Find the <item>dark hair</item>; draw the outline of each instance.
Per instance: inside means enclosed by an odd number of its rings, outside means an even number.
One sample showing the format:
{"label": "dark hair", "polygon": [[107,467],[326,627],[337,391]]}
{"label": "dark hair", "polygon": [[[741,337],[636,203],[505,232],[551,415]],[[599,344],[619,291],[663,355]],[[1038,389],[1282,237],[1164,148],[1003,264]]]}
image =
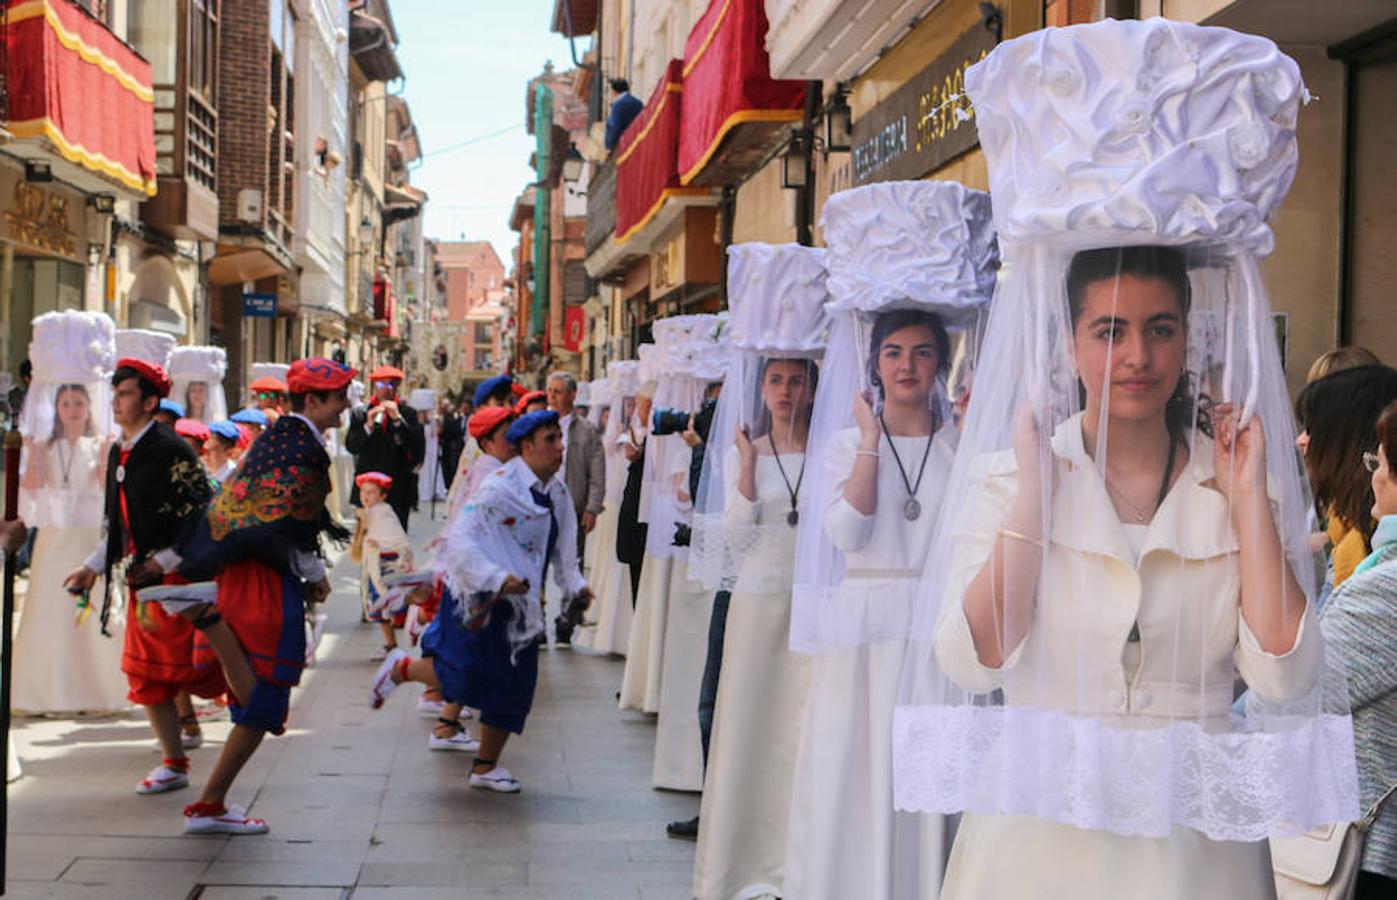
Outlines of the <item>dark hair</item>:
{"label": "dark hair", "polygon": [[1397,397],[1397,370],[1383,365],[1368,365],[1340,371],[1308,384],[1296,400],[1296,416],[1310,437],[1305,460],[1318,512],[1338,516],[1343,523],[1360,531],[1368,541],[1377,526],[1371,515],[1371,484],[1362,462],[1362,453],[1373,448],[1375,431],[1380,415]]}
{"label": "dark hair", "polygon": [[292,412],[301,413],[304,409],[307,396],[312,395],[316,396],[322,403],[326,402],[330,397],[339,392],[330,390],[310,390],[312,391],[298,392],[289,394],[289,404]]}
{"label": "dark hair", "polygon": [[54,419],[50,443],[62,437],[63,431],[61,422],[57,413],[58,402],[66,392],[79,392],[88,403],[89,409],[87,419],[84,425],[83,436],[90,436],[96,433],[91,410],[91,397],[85,385],[78,383],[66,383],[59,386],[54,398]]}
{"label": "dark hair", "polygon": [[20,364],[19,369],[19,374],[21,379],[27,379],[32,377],[33,366],[32,362],[29,358],[25,358]]}
{"label": "dark hair", "polygon": [[160,393],[156,386],[135,369],[128,366],[117,367],[112,376],[111,383],[113,387],[118,387],[122,382],[133,378],[137,380],[142,400],[152,397],[160,398]]}
{"label": "dark hair", "polygon": [[[1153,245],[1100,248],[1078,252],[1072,259],[1068,269],[1066,287],[1071,323],[1075,328],[1082,313],[1085,293],[1090,285],[1103,281],[1114,281],[1122,275],[1163,281],[1172,289],[1179,303],[1181,324],[1186,330],[1191,304],[1191,285],[1183,252],[1177,248]],[[1210,399],[1200,397],[1195,419],[1195,401],[1191,393],[1188,375],[1183,372],[1165,408],[1165,419],[1171,437],[1177,442],[1185,442],[1188,429],[1194,425],[1211,437]],[[1079,383],[1084,402],[1085,388]]]}
{"label": "dark hair", "polygon": [[1397,400],[1385,407],[1379,416],[1376,428],[1378,443],[1381,447],[1388,464],[1390,476],[1397,465]]}
{"label": "dark hair", "polygon": [[926,327],[932,332],[938,356],[937,374],[944,377],[949,371],[950,361],[950,339],[943,322],[939,316],[927,310],[915,309],[899,309],[880,314],[876,319],[872,328],[867,365],[868,382],[876,387],[882,396],[883,388],[878,372],[878,361],[882,344],[893,333],[907,327]]}
{"label": "dark hair", "polygon": [[210,441],[218,444],[225,452],[235,449],[237,445],[237,441],[232,439],[227,438],[215,432],[210,432]]}
{"label": "dark hair", "polygon": [[622,78],[615,78],[610,81],[610,88],[617,93],[629,92],[630,88],[628,81]]}

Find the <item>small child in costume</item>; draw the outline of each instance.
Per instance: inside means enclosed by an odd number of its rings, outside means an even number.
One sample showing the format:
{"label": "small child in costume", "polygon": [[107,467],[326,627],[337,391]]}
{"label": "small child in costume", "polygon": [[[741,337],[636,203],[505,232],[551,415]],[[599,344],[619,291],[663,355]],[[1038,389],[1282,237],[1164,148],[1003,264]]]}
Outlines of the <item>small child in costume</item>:
{"label": "small child in costume", "polygon": [[[374,655],[380,659],[398,646],[396,629],[402,628],[406,618],[406,606],[402,603],[390,604],[389,588],[385,580],[386,576],[410,571],[412,567],[412,552],[408,537],[392,508],[385,501],[393,482],[391,476],[378,472],[364,472],[355,477],[355,482],[360,492],[362,506],[359,512],[363,551],[363,587],[366,597],[365,607],[368,619],[379,624],[384,640],[382,652]],[[402,608],[396,610],[388,608],[391,604]]]}

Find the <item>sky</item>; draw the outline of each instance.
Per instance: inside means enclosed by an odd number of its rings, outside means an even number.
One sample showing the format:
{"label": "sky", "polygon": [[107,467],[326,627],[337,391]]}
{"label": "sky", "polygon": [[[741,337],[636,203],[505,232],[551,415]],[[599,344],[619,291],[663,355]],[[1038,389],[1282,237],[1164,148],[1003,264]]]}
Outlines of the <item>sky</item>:
{"label": "sky", "polygon": [[[554,0],[391,0],[391,11],[399,38],[397,56],[406,80],[389,88],[407,98],[425,157],[411,173],[411,183],[429,194],[425,215],[427,237],[448,240],[490,240],[508,270],[516,236],[507,225],[514,198],[535,178],[527,162],[535,144],[524,128],[526,83],[551,59],[558,70],[573,66],[568,39],[549,30]],[[589,39],[577,40],[578,59],[584,55]]]}

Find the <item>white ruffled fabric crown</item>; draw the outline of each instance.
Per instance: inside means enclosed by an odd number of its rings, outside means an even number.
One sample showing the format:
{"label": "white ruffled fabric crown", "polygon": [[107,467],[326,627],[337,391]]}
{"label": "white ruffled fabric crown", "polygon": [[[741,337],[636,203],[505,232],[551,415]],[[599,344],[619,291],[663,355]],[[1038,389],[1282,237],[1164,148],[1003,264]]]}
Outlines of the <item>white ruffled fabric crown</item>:
{"label": "white ruffled fabric crown", "polygon": [[175,347],[171,354],[168,373],[173,380],[206,381],[220,381],[225,377],[227,366],[226,352],[224,348],[212,346],[196,346],[194,347]]}
{"label": "white ruffled fabric crown", "polygon": [[1143,21],[1114,21],[1040,30],[1002,43],[965,74],[965,89],[975,108],[981,146],[987,159],[995,222],[1003,239],[1014,242],[1067,232],[1100,233],[1119,243],[1182,243],[1202,240],[1239,244],[1258,256],[1271,252],[1275,241],[1266,220],[1288,191],[1298,160],[1295,130],[1299,102],[1307,97],[1297,64],[1265,37],[1155,18]]}
{"label": "white ruffled fabric crown", "polygon": [[591,405],[596,406],[605,406],[610,405],[612,401],[609,382],[607,378],[594,379],[590,384],[590,397]]}
{"label": "white ruffled fabric crown", "polygon": [[592,402],[592,382],[580,381],[577,384],[576,395],[574,401],[575,405],[590,406]]}
{"label": "white ruffled fabric crown", "polygon": [[634,397],[637,393],[641,383],[640,362],[632,360],[611,361],[607,367],[607,380],[613,398]]}
{"label": "white ruffled fabric crown", "polygon": [[285,382],[290,368],[289,364],[263,362],[255,362],[250,365],[249,372],[249,383],[263,377],[272,377]]}
{"label": "white ruffled fabric crown", "polygon": [[159,365],[168,370],[176,341],[174,337],[166,333],[139,329],[116,329],[115,334],[116,358],[133,358]]}
{"label": "white ruffled fabric crown", "polygon": [[726,313],[673,316],[655,321],[653,325],[656,346],[665,366],[656,373],[662,375],[688,375],[702,381],[721,381],[726,375],[731,355],[731,344]]}
{"label": "white ruffled fabric crown", "polygon": [[33,320],[28,356],[32,363],[34,382],[55,384],[74,383],[90,384],[105,381],[114,370],[116,357],[116,331],[113,321],[103,313],[68,310],[43,314]]}
{"label": "white ruffled fabric crown", "polygon": [[411,391],[408,397],[408,405],[420,412],[429,412],[434,410],[436,406],[436,396],[434,390],[426,388],[418,388]]}
{"label": "white ruffled fabric crown", "polygon": [[831,309],[870,312],[900,308],[931,308],[951,324],[974,317],[975,310],[990,302],[999,259],[988,195],[951,181],[882,182],[840,192],[828,198],[821,216],[829,251],[826,260]]}
{"label": "white ruffled fabric crown", "polygon": [[637,372],[638,380],[637,392],[640,386],[654,383],[665,368],[664,364],[665,356],[656,343],[646,343],[637,346],[638,366]]}
{"label": "white ruffled fabric crown", "polygon": [[731,245],[728,250],[728,299],[732,348],[766,354],[817,357],[823,353],[829,337],[829,318],[824,306],[827,300],[825,251],[795,244],[774,245],[759,243]]}

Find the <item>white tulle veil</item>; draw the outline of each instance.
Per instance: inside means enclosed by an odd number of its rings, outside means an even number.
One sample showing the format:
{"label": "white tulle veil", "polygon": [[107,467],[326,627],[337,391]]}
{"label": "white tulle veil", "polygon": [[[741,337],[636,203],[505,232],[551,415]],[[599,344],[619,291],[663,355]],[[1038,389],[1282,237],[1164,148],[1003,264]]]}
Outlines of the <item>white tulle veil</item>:
{"label": "white tulle veil", "polygon": [[[200,419],[207,424],[228,418],[228,411],[223,382],[227,369],[226,351],[221,347],[209,346],[175,347],[170,356],[169,373],[172,383],[171,398],[183,406],[187,417]],[[202,417],[195,416],[189,397],[191,386],[199,383],[205,385],[206,392],[205,411]]]}
{"label": "white tulle veil", "polygon": [[[791,625],[791,649],[807,653],[905,636],[908,626],[907,589],[853,603],[840,592],[845,580],[845,554],[832,541],[825,521],[830,509],[838,500],[851,463],[838,454],[854,424],[854,398],[862,392],[881,410],[881,391],[873,382],[871,343],[881,317],[910,313],[920,322],[934,321],[951,342],[940,351],[943,376],[954,359],[961,358],[960,373],[964,378],[973,350],[958,350],[978,321],[993,289],[997,257],[987,195],[952,182],[882,182],[832,195],[823,210],[831,331],[821,370],[805,460],[808,481],[801,499]],[[942,442],[950,440],[952,418],[944,376],[928,396]],[[909,476],[916,480],[918,460],[908,458]],[[884,508],[875,515],[897,514]],[[943,480],[945,472],[926,476]]]}
{"label": "white tulle veil", "polygon": [[[714,589],[732,590],[747,556],[770,529],[797,527],[798,501],[807,471],[803,458],[781,470],[788,490],[796,496],[788,521],[756,522],[728,514],[732,492],[736,490],[739,462],[735,439],[742,429],[760,457],[777,447],[772,418],[762,399],[763,379],[771,362],[783,359],[797,363],[782,375],[801,373],[812,391],[818,383],[818,363],[830,338],[823,250],[800,246],[748,243],[728,248],[728,295],[732,359],[707,440],[698,492],[695,498],[689,566],[690,577]],[[789,573],[770,573],[779,580]],[[794,415],[788,427],[798,427]]]}
{"label": "white tulle veil", "polygon": [[[1003,259],[960,446],[919,591],[894,727],[896,804],[900,810],[1025,816],[1124,835],[1166,837],[1181,826],[1218,840],[1253,840],[1358,815],[1352,732],[1342,668],[1313,618],[1316,567],[1307,543],[1309,503],[1268,299],[1256,264],[1274,245],[1267,221],[1289,187],[1297,161],[1294,128],[1303,89],[1296,64],[1263,38],[1155,19],[1043,30],[1002,44],[965,76],[986,156]],[[1248,469],[1264,437],[1265,465]]]}

